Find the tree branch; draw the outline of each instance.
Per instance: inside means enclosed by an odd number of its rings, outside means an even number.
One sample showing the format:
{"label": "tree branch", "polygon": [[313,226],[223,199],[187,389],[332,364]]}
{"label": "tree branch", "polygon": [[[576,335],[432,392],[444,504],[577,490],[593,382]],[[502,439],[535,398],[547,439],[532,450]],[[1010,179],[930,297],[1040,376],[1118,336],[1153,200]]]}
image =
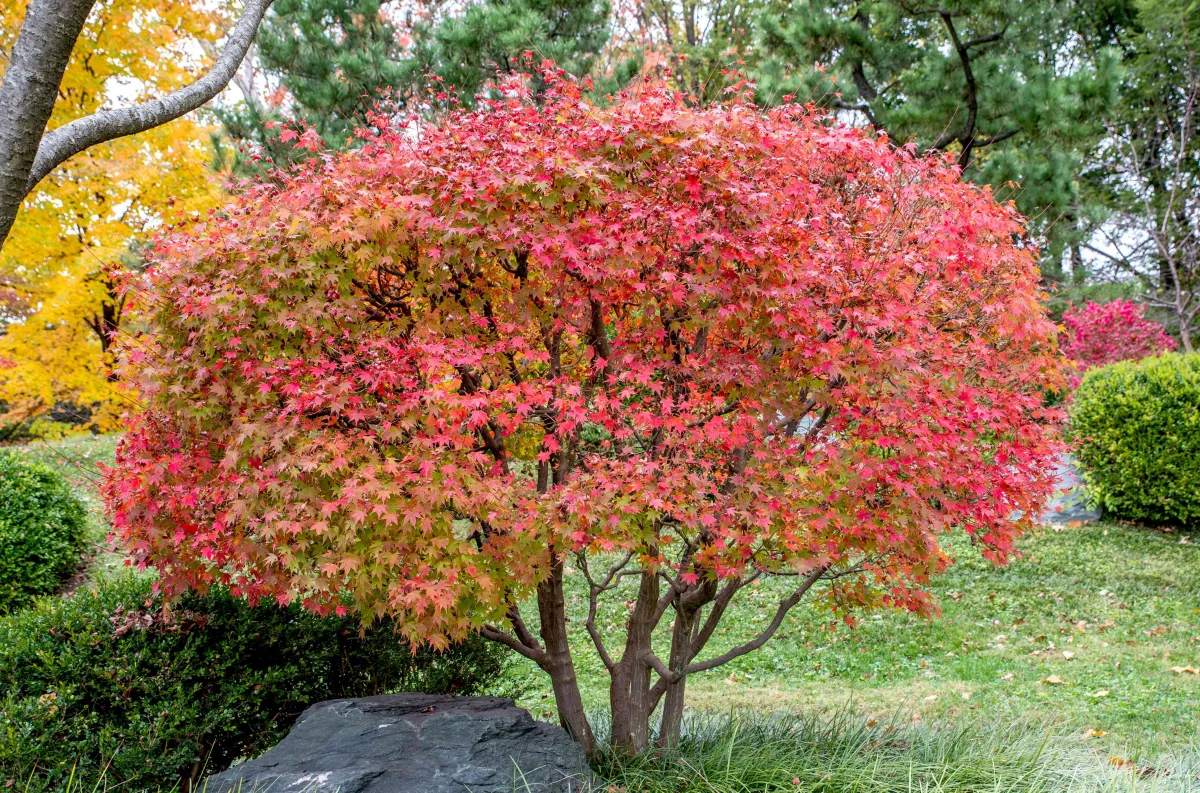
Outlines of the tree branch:
{"label": "tree branch", "polygon": [[538,653],[543,652],[542,648],[537,639],[528,628],[521,615],[519,606],[515,603],[511,603],[506,613],[506,615],[517,634],[518,640],[523,644]]}
{"label": "tree branch", "polygon": [[485,625],[481,631],[481,635],[490,640],[504,645],[521,655],[541,665],[545,658],[545,654],[527,646],[515,637],[491,625]]}
{"label": "tree branch", "polygon": [[715,598],[707,618],[692,641],[689,655],[694,658],[704,647],[716,628],[726,609],[733,597],[741,588],[750,583],[760,575],[757,571],[751,578],[747,579],[732,581],[725,585]]}
{"label": "tree branch", "polygon": [[200,107],[218,94],[235,75],[253,40],[259,24],[273,0],[247,0],[241,18],[229,34],[223,51],[210,71],[195,82],[164,97],[132,107],[98,112],[71,122],[47,134],[42,139],[25,187],[26,193],[32,190],[50,171],[75,154],[99,143],[134,134],[162,125]]}
{"label": "tree branch", "polygon": [[963,44],[964,48],[969,50],[974,47],[993,42],[998,41],[1003,38],[1004,34],[1007,29],[1007,25],[1005,28],[995,33],[969,40]]}
{"label": "tree branch", "polygon": [[690,664],[680,673],[676,673],[676,678],[717,667],[760,648],[775,634],[786,615],[803,597],[807,592],[824,574],[828,568],[823,566],[817,568],[810,573],[792,595],[780,602],[775,615],[770,624],[757,637],[722,654],[706,661]]}
{"label": "tree branch", "polygon": [[[662,678],[667,679],[671,678],[673,674],[666,664],[651,651],[647,651],[642,657],[641,660],[656,671]],[[655,699],[650,701],[656,702]]]}
{"label": "tree branch", "polygon": [[988,137],[972,139],[972,148],[982,148],[1003,141],[1016,135],[1020,130],[1017,128],[1013,128]]}
{"label": "tree branch", "polygon": [[611,589],[615,587],[614,581],[633,557],[635,551],[629,551],[621,561],[610,569],[603,582],[598,583],[593,580],[590,574],[585,553],[581,552],[577,555],[577,561],[589,585],[589,611],[585,626],[599,656],[607,669],[613,669],[615,664],[604,643],[595,623],[598,609],[598,598],[600,593]]}
{"label": "tree branch", "polygon": [[965,169],[969,163],[971,151],[974,145],[975,128],[978,111],[977,88],[967,47],[961,40],[953,21],[953,16],[948,10],[940,9],[933,10],[943,21],[959,59],[963,72],[965,87],[965,97],[967,105],[967,117],[960,131],[956,134],[944,133],[932,148],[940,149],[956,140],[963,146],[957,161],[959,167]]}

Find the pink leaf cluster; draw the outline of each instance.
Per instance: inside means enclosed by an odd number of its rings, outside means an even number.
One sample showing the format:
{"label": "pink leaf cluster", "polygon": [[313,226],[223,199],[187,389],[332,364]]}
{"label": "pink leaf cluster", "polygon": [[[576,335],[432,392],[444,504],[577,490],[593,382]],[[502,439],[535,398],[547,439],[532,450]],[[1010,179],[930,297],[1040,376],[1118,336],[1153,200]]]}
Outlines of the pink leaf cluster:
{"label": "pink leaf cluster", "polygon": [[1162,325],[1144,317],[1144,305],[1125,299],[1120,299],[1105,303],[1088,302],[1082,307],[1074,306],[1063,313],[1063,324],[1066,330],[1062,343],[1063,354],[1086,369],[1125,360],[1137,360],[1175,349],[1178,345],[1165,331]]}
{"label": "pink leaf cluster", "polygon": [[124,345],[124,370],[145,404],[122,443],[103,490],[117,535],[139,564],[156,567],[167,590],[223,584],[254,598],[298,599],[319,612],[350,604],[366,615],[392,615],[409,635],[440,644],[502,618],[570,553],[627,553],[687,586],[699,581],[857,566],[862,575],[835,588],[847,602],[930,609],[923,585],[945,562],[938,535],[962,528],[994,559],[1003,560],[1052,490],[1060,415],[1042,396],[1062,381],[1054,328],[1041,307],[1035,256],[1013,207],[962,181],[953,166],[830,122],[811,108],[687,107],[667,92],[648,88],[605,108],[592,107],[567,86],[538,104],[514,89],[509,97],[421,130],[386,128],[363,147],[239,194],[221,213],[161,238],[152,272],[135,290],[155,330]]}

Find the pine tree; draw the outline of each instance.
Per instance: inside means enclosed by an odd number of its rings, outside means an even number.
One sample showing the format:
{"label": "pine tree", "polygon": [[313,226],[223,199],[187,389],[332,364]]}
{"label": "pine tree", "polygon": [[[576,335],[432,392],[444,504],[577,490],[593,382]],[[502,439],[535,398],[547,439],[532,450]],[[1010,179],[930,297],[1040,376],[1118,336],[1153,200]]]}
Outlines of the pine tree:
{"label": "pine tree", "polygon": [[[1077,4],[1061,0],[953,0],[937,6],[903,0],[807,0],[761,18],[763,58],[757,69],[760,102],[774,103],[787,93],[813,99],[847,117],[857,118],[898,141],[952,153],[970,181],[992,185],[1000,197],[1012,197],[1044,240],[1043,271],[1051,279],[1060,279],[1101,210],[1079,183],[1085,157],[1104,135],[1103,117],[1117,104],[1120,53],[1112,48],[1113,26],[1121,26],[1121,0]],[[1093,30],[1092,42],[1071,32],[1083,28]]]}
{"label": "pine tree", "polygon": [[366,115],[384,92],[404,85],[411,71],[403,62],[400,33],[386,15],[380,0],[276,0],[273,10],[260,30],[258,56],[267,72],[275,75],[290,97],[294,114],[316,129],[329,145],[338,145],[366,122]]}
{"label": "pine tree", "polygon": [[467,7],[464,13],[444,19],[440,23],[421,26],[415,31],[413,53],[405,63],[410,86],[426,86],[425,75],[432,75],[440,86],[451,90],[460,102],[469,105],[485,84],[499,73],[526,72],[543,60],[550,60],[570,74],[582,77],[591,72],[599,54],[609,40],[608,21],[610,10],[607,0],[486,0]]}
{"label": "pine tree", "polygon": [[[331,148],[342,148],[350,143],[354,130],[368,126],[368,115],[380,100],[422,111],[452,103],[471,105],[476,93],[499,72],[528,71],[546,58],[575,75],[587,75],[609,38],[607,0],[481,0],[452,15],[435,17],[410,27],[397,23],[381,0],[278,0],[262,26],[256,55],[268,79],[286,92],[286,101],[276,108],[253,96],[237,106],[216,111],[230,139],[251,144],[256,157],[280,165],[305,154],[279,142],[268,123],[295,120],[315,129]],[[241,155],[236,162],[243,172],[256,169],[255,160]]]}
{"label": "pine tree", "polygon": [[745,74],[755,57],[754,42],[760,17],[770,9],[778,11],[789,5],[781,0],[639,0],[634,5],[635,30],[625,47],[632,49],[645,48],[650,61],[673,88],[680,90],[693,104],[707,104],[725,99],[725,89]]}

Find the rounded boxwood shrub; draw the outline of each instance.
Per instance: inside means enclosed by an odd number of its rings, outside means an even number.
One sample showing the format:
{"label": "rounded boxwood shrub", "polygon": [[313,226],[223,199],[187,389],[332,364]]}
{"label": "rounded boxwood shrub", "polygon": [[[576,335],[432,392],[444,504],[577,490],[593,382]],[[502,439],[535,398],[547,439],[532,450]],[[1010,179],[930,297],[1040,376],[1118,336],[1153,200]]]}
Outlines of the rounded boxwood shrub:
{"label": "rounded boxwood shrub", "polygon": [[1070,413],[1070,434],[1077,443],[1076,457],[1082,465],[1082,475],[1089,497],[1111,516],[1150,523],[1193,525],[1200,523],[1200,354],[1167,354],[1138,361],[1121,362],[1089,371],[1076,391]]}
{"label": "rounded boxwood shrub", "polygon": [[0,790],[11,779],[21,792],[59,790],[70,775],[93,782],[103,775],[105,784],[123,791],[187,789],[202,775],[225,769],[237,757],[257,755],[278,742],[304,708],[320,700],[403,691],[471,694],[498,675],[503,663],[502,648],[478,638],[441,652],[404,645],[386,622],[364,631],[352,618],[320,618],[295,606],[284,608],[265,602],[255,607],[218,589],[202,597],[193,594],[166,610],[145,578],[128,577],[65,598],[48,598],[0,621]]}
{"label": "rounded boxwood shrub", "polygon": [[77,568],[83,547],[86,525],[86,510],[62,476],[44,465],[30,461],[9,449],[0,452],[0,615],[25,606],[36,596],[56,592]]}

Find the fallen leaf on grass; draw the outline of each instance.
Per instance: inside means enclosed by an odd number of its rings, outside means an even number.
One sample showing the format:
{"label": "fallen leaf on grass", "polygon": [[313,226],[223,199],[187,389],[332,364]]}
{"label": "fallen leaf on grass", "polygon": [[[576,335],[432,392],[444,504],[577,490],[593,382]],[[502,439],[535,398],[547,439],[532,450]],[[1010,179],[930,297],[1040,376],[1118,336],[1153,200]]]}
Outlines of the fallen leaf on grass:
{"label": "fallen leaf on grass", "polygon": [[1111,692],[1108,690],[1100,690],[1091,694],[1092,697],[1097,698],[1101,698],[1109,696]]}
{"label": "fallen leaf on grass", "polygon": [[1001,676],[1000,680],[1006,681],[1013,680],[1015,676],[1010,672]]}
{"label": "fallen leaf on grass", "polygon": [[1115,756],[1109,756],[1109,763],[1115,767],[1125,769],[1137,774],[1141,779],[1160,774],[1167,775],[1170,771],[1157,769],[1149,766],[1139,768],[1135,762]]}
{"label": "fallen leaf on grass", "polygon": [[1177,674],[1187,674],[1200,675],[1200,670],[1189,665],[1187,666],[1176,666],[1171,668],[1171,671]]}
{"label": "fallen leaf on grass", "polygon": [[1074,658],[1075,654],[1071,651],[1062,651],[1062,655],[1066,660],[1070,660]]}
{"label": "fallen leaf on grass", "polygon": [[1102,730],[1094,730],[1089,730],[1089,736],[1096,738],[1107,736],[1107,732]]}
{"label": "fallen leaf on grass", "polygon": [[1042,679],[1040,682],[1044,684],[1051,685],[1062,685],[1066,682],[1063,679],[1056,675],[1051,675],[1046,678]]}

